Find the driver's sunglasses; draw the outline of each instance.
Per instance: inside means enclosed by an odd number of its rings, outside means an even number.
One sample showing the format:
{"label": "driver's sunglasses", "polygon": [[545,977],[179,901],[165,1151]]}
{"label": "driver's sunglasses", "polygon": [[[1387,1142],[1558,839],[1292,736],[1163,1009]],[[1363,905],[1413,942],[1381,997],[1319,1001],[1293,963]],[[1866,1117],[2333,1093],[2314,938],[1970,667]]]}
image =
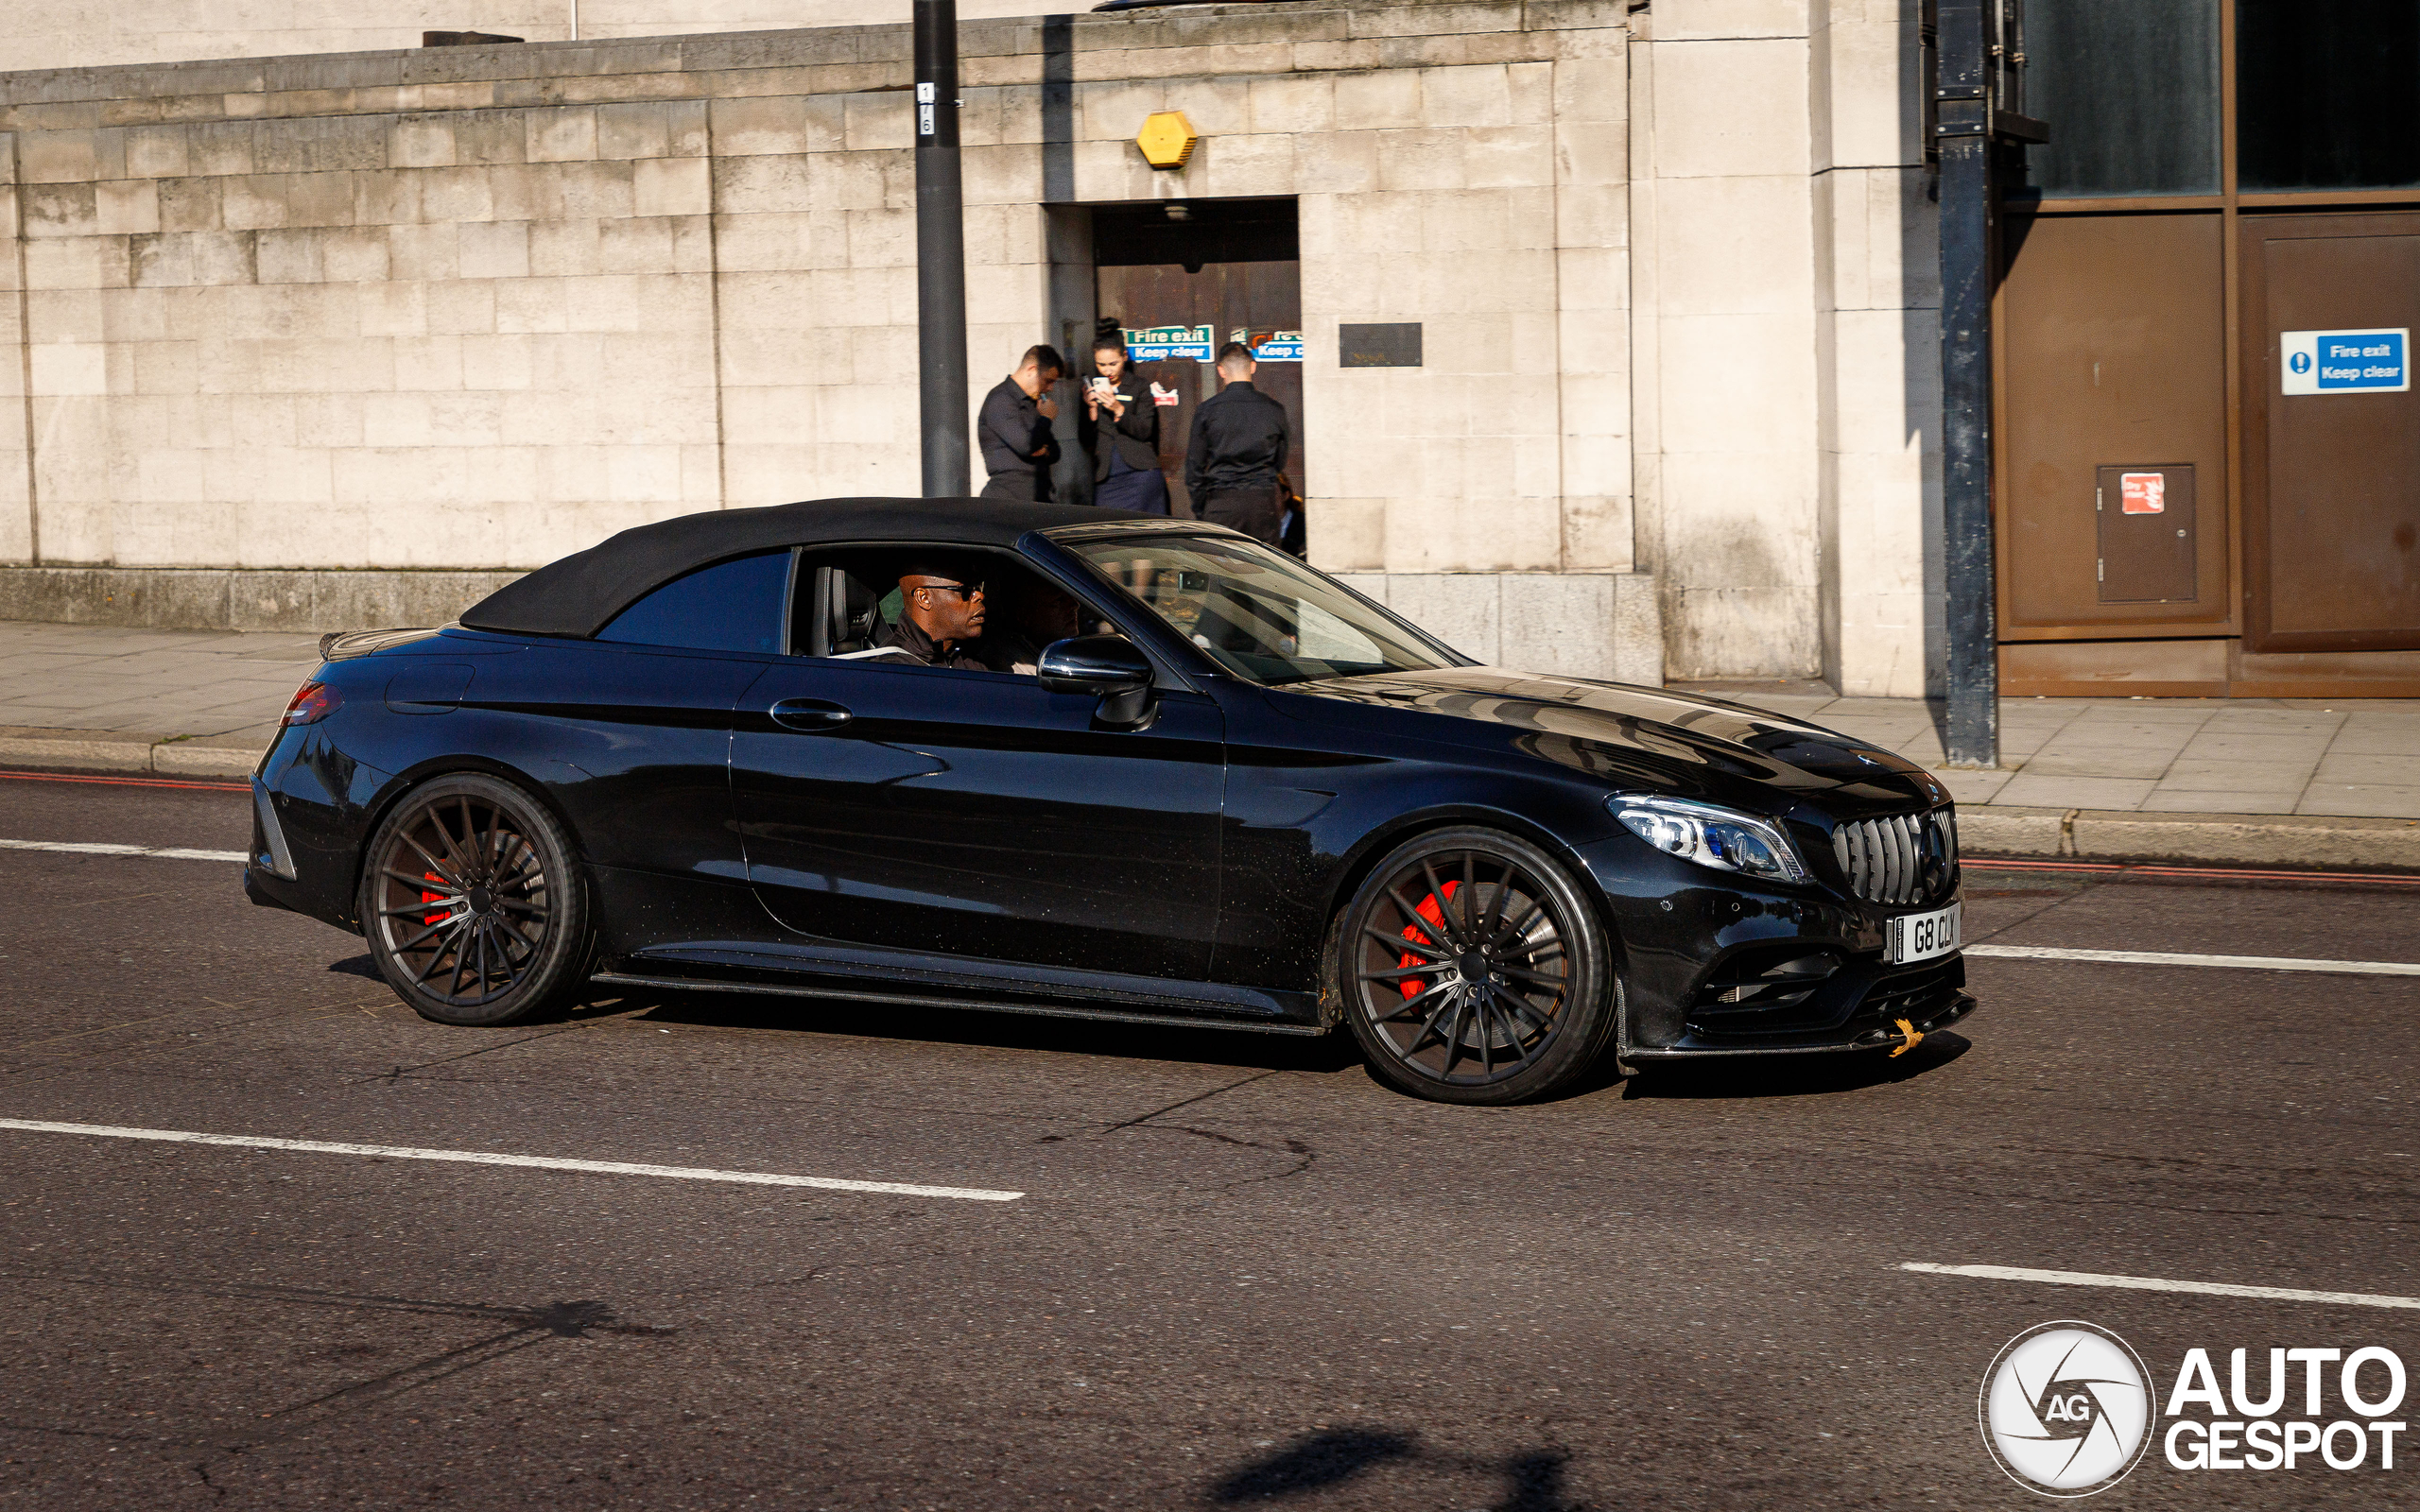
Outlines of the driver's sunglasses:
{"label": "driver's sunglasses", "polygon": [[966,599],[984,595],[986,585],[978,581],[971,584],[929,582],[919,586],[937,592],[954,592]]}

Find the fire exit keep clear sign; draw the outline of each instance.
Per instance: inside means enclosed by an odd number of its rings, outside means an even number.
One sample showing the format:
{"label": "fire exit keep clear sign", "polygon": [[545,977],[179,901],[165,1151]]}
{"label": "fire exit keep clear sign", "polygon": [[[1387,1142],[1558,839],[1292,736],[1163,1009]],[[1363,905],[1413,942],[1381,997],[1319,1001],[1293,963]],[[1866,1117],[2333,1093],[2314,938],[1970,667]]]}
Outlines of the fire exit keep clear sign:
{"label": "fire exit keep clear sign", "polygon": [[2408,328],[2285,332],[2280,336],[2282,392],[2287,395],[2409,391]]}

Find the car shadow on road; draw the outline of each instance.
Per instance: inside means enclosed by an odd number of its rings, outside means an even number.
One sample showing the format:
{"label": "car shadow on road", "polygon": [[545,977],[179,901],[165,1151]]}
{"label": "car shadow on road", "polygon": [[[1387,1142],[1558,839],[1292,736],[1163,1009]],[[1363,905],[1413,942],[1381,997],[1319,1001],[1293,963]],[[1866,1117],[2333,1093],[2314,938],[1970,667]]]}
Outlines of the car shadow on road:
{"label": "car shadow on road", "polygon": [[[621,1017],[659,1024],[839,1035],[1132,1059],[1332,1074],[1361,1069],[1362,1057],[1349,1035],[1340,1031],[1318,1037],[1267,1035],[1217,1025],[1170,1026],[901,1004],[875,999],[819,999],[700,989],[686,991],[598,995],[552,1017],[551,1022],[577,1022]],[[1720,1058],[1695,1064],[1648,1063],[1639,1074],[1625,1074],[1610,1054],[1585,1074],[1535,1102],[1552,1105],[1618,1091],[1623,1100],[1779,1097],[1839,1093],[1908,1081],[1948,1064],[1972,1047],[1961,1035],[1942,1030],[1900,1057],[1877,1052]],[[329,971],[383,981],[368,954],[330,963]]]}
{"label": "car shadow on road", "polygon": [[1569,1512],[1564,1479],[1569,1455],[1559,1448],[1525,1451],[1497,1461],[1424,1449],[1415,1434],[1371,1427],[1342,1427],[1303,1435],[1225,1475],[1209,1489],[1207,1501],[1214,1506],[1296,1502],[1356,1481],[1381,1467],[1401,1462],[1459,1480],[1474,1476],[1499,1480],[1503,1488],[1487,1512]]}
{"label": "car shadow on road", "polygon": [[643,1022],[869,1037],[887,1040],[1327,1074],[1359,1067],[1360,1058],[1349,1037],[1337,1033],[1318,1037],[1271,1035],[1215,1026],[1168,1026],[910,1005],[876,1000],[791,998],[704,990],[601,997],[564,1015],[566,1022],[626,1015]]}
{"label": "car shadow on road", "polygon": [[1625,1099],[1669,1098],[1684,1099],[1766,1098],[1840,1093],[1909,1081],[1947,1065],[1969,1051],[1972,1043],[1954,1032],[1936,1031],[1906,1054],[1894,1057],[1881,1051],[1788,1056],[1723,1057],[1698,1064],[1648,1063],[1642,1074],[1630,1078],[1622,1092]]}

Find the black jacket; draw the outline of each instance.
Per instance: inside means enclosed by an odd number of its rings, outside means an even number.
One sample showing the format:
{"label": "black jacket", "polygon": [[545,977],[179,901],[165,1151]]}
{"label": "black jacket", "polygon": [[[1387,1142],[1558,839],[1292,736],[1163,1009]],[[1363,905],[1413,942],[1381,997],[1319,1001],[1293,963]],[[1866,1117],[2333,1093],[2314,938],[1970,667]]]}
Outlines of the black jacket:
{"label": "black jacket", "polygon": [[901,618],[875,635],[873,646],[905,651],[930,665],[973,670],[993,670],[972,648],[976,643],[957,642],[946,651],[906,613],[903,607]]}
{"label": "black jacket", "polygon": [[[1020,475],[1030,480],[1038,470],[1046,472],[1059,453],[1051,432],[1051,422],[1041,418],[1034,400],[1027,396],[1011,378],[1004,380],[986,395],[978,415],[977,441],[988,473],[994,480],[1005,475]],[[1038,464],[1034,455],[1038,450],[1046,454]],[[1019,497],[1047,497],[1029,493]]]}
{"label": "black jacket", "polygon": [[1196,408],[1185,460],[1185,485],[1196,510],[1213,493],[1273,487],[1289,453],[1289,429],[1284,407],[1248,382],[1235,382]]}
{"label": "black jacket", "polygon": [[1129,467],[1139,472],[1159,470],[1160,409],[1151,397],[1150,382],[1130,367],[1119,382],[1116,389],[1126,407],[1124,416],[1105,423],[1091,419],[1089,409],[1078,419],[1080,442],[1093,458],[1095,482],[1105,481],[1110,474],[1113,453],[1123,455]]}

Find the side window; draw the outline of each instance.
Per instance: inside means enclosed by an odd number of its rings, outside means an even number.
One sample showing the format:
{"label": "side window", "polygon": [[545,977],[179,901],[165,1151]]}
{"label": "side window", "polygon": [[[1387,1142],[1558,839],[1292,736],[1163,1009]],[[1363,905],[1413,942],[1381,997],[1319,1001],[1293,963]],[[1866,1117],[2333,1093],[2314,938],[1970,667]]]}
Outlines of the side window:
{"label": "side window", "polygon": [[1111,627],[1094,610],[1006,554],[964,548],[858,548],[802,556],[791,649],[800,655],[898,659],[902,644],[930,645],[924,637],[898,634],[906,610],[898,584],[903,571],[919,566],[945,566],[953,576],[981,582],[985,612],[981,632],[953,645],[954,664],[965,669],[970,660],[994,672],[1029,676],[1042,645],[1065,637]]}
{"label": "side window", "polygon": [[691,572],[649,593],[618,614],[596,638],[601,641],[709,650],[773,653],[782,650],[791,553],[784,549],[737,558]]}

